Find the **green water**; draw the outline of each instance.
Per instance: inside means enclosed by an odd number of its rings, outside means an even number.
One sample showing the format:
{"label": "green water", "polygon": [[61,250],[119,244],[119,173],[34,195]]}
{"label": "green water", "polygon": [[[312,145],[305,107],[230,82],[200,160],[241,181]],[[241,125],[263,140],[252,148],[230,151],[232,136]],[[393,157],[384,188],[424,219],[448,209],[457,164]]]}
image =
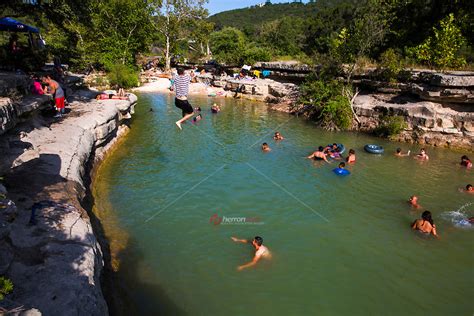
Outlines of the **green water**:
{"label": "green water", "polygon": [[[428,147],[429,162],[418,162],[411,157],[397,158],[390,154],[399,146],[417,152],[420,147],[388,142],[362,134],[323,132],[304,120],[268,110],[264,105],[244,101],[192,98],[190,102],[203,108],[204,120],[195,125],[187,122],[180,133],[173,124],[180,116],[171,96],[158,94],[141,95],[130,135],[100,170],[93,190],[98,205],[107,205],[100,216],[113,244],[118,243],[119,274],[123,281],[119,286],[124,303],[121,314],[258,315],[470,315],[474,312],[473,229],[453,226],[449,213],[474,200],[474,196],[459,192],[458,188],[474,182],[474,170],[468,171],[457,166],[462,153]],[[348,169],[353,173],[347,177],[339,177],[330,172],[336,165],[310,161],[303,158],[319,145],[336,141],[356,150],[357,162]],[[419,195],[419,204],[432,212],[441,240],[421,236],[410,230],[410,224],[421,212],[411,210],[406,201],[411,194]],[[261,262],[255,267],[239,272],[236,267],[251,260],[253,253],[251,246],[232,242],[230,236],[250,238],[259,234],[273,254],[272,260]],[[214,225],[208,221],[213,214],[229,217],[259,217],[260,224]],[[386,155],[380,156],[367,154],[362,150],[365,143],[377,143],[386,147]],[[214,100],[223,106],[222,113],[211,115],[209,109]],[[278,144],[269,135],[278,129],[286,139]],[[262,154],[260,144],[267,141],[273,151]],[[464,213],[474,215],[474,206],[467,206]]]}

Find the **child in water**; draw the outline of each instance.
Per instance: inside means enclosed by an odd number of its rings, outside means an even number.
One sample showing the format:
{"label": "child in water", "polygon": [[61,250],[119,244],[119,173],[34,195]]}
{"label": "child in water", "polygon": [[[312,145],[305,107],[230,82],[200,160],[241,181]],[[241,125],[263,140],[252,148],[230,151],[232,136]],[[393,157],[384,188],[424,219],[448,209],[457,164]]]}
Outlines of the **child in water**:
{"label": "child in water", "polygon": [[409,149],[407,153],[403,153],[401,152],[401,148],[397,148],[395,155],[396,156],[400,157],[409,156],[411,152]]}
{"label": "child in water", "polygon": [[275,133],[273,139],[276,140],[283,140],[284,138],[278,131],[276,132]]}
{"label": "child in water", "polygon": [[267,152],[271,151],[271,149],[267,143],[263,143],[261,147],[262,151]]}
{"label": "child in water", "polygon": [[338,175],[349,175],[350,173],[350,171],[346,170],[345,167],[345,163],[343,162],[341,162],[338,167],[338,168],[333,169],[333,172],[337,174]]}
{"label": "child in water", "polygon": [[471,168],[473,165],[470,159],[465,155],[464,154],[461,158],[461,166],[465,166],[467,168]]}
{"label": "child in water", "polygon": [[356,159],[355,152],[355,150],[351,149],[349,150],[349,154],[347,158],[346,157],[346,162],[349,163],[355,163]]}
{"label": "child in water", "polygon": [[195,123],[201,120],[202,120],[202,116],[203,115],[199,114],[193,118],[193,122]]}
{"label": "child in water", "polygon": [[213,113],[217,113],[221,111],[220,106],[219,106],[215,103],[214,103],[211,108],[211,112]]}
{"label": "child in water", "polygon": [[408,202],[412,207],[417,209],[422,207],[418,204],[417,200],[418,202],[418,197],[415,195],[414,195],[409,198]]}
{"label": "child in water", "polygon": [[417,159],[424,160],[429,160],[429,156],[426,153],[425,149],[423,147],[420,151],[420,152],[416,157]]}

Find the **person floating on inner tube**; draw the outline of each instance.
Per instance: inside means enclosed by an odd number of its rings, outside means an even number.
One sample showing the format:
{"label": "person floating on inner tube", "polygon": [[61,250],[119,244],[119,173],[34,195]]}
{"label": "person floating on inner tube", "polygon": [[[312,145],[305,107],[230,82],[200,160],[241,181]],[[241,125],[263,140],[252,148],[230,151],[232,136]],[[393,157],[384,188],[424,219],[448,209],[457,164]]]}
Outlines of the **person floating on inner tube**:
{"label": "person floating on inner tube", "polygon": [[336,152],[338,150],[338,146],[337,143],[333,143],[332,145],[329,145],[324,148],[324,152],[331,153]]}
{"label": "person floating on inner tube", "polygon": [[333,169],[333,172],[338,175],[342,175],[343,176],[351,174],[349,173],[351,172],[346,169],[345,168],[345,163],[343,162],[341,162],[338,167],[338,168]]}
{"label": "person floating on inner tube", "polygon": [[355,163],[356,161],[355,151],[354,149],[350,149],[349,152],[349,154],[347,158],[346,157],[346,162],[349,163]]}
{"label": "person floating on inner tube", "polygon": [[409,149],[407,153],[402,153],[401,148],[397,148],[396,153],[393,155],[400,157],[409,156],[411,152]]}
{"label": "person floating on inner tube", "polygon": [[426,151],[423,147],[420,151],[420,153],[414,157],[420,160],[429,160],[429,156],[426,153]]}
{"label": "person floating on inner tube", "polygon": [[326,153],[324,152],[324,148],[321,146],[319,146],[318,150],[314,152],[306,158],[310,159],[319,160],[323,160],[329,163],[328,159],[327,161]]}

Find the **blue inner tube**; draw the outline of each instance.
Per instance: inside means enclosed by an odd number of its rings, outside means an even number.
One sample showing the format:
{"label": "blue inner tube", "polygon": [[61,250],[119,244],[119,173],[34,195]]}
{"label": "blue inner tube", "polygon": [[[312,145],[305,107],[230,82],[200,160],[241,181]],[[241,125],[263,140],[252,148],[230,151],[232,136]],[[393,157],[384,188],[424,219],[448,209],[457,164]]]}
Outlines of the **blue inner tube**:
{"label": "blue inner tube", "polygon": [[384,150],[382,146],[372,144],[368,144],[364,146],[364,150],[370,153],[375,154],[383,154],[384,152]]}
{"label": "blue inner tube", "polygon": [[346,169],[340,168],[336,168],[332,170],[336,175],[345,176],[350,174],[350,171]]}

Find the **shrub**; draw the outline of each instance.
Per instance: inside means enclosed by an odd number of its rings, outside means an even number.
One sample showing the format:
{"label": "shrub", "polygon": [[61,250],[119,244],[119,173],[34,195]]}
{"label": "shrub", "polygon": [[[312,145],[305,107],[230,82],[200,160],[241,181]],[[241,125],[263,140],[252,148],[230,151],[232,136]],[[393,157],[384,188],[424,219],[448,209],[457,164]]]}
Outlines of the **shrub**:
{"label": "shrub", "polygon": [[304,111],[310,118],[319,122],[323,128],[332,130],[335,129],[347,129],[351,126],[352,120],[352,112],[348,98],[342,95],[342,91],[345,85],[335,80],[330,80],[330,81],[310,79],[302,85],[299,103],[304,106]]}
{"label": "shrub", "polygon": [[433,28],[433,37],[429,37],[421,44],[415,47],[407,48],[407,54],[412,57],[414,57],[417,61],[428,65],[428,66],[443,70],[447,68],[459,68],[465,66],[466,62],[464,58],[459,56],[460,49],[466,41],[460,30],[456,25],[454,19],[454,15],[450,14],[440,21],[440,25],[439,28]]}
{"label": "shrub", "polygon": [[389,137],[395,136],[399,134],[406,128],[407,128],[407,124],[405,121],[403,116],[391,115],[387,116],[383,116],[381,119],[381,124],[375,131],[375,132],[378,136]]}
{"label": "shrub", "polygon": [[246,64],[252,65],[257,62],[263,62],[270,61],[272,56],[271,55],[269,50],[264,48],[258,47],[252,45],[248,45],[250,46],[247,46],[242,55],[242,62]]}
{"label": "shrub", "polygon": [[381,54],[380,58],[379,71],[380,77],[384,80],[388,81],[393,82],[397,80],[398,76],[403,69],[403,64],[401,56],[391,48]]}
{"label": "shrub", "polygon": [[139,82],[138,77],[138,73],[133,69],[125,65],[121,64],[116,64],[112,66],[107,76],[111,86],[117,86],[123,88],[129,88],[138,86]]}
{"label": "shrub", "polygon": [[13,290],[13,283],[8,279],[4,277],[0,277],[0,300],[3,300],[5,295],[6,295],[12,292]]}

